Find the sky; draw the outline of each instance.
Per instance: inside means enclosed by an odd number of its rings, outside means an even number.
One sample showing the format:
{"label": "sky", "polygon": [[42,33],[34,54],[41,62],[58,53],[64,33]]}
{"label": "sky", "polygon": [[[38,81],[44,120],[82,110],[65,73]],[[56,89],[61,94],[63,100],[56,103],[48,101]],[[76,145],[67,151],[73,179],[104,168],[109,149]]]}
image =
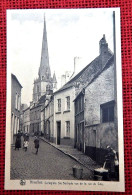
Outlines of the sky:
{"label": "sky", "polygon": [[47,35],[49,56],[49,60],[52,76],[55,71],[58,82],[60,81],[61,75],[65,73],[65,71],[73,71],[74,65],[74,57],[79,57],[82,59],[80,65],[82,69],[87,65],[95,58],[99,55],[99,42],[105,33],[107,43],[111,51],[113,51],[113,8],[107,8],[97,9],[46,9],[12,10],[7,10],[7,68],[10,66],[12,74],[15,74],[22,86],[23,85],[21,102],[29,104],[30,101],[32,101],[32,92],[34,79],[38,77],[38,70],[40,65],[42,42],[43,31],[44,23],[44,14],[46,21]]}

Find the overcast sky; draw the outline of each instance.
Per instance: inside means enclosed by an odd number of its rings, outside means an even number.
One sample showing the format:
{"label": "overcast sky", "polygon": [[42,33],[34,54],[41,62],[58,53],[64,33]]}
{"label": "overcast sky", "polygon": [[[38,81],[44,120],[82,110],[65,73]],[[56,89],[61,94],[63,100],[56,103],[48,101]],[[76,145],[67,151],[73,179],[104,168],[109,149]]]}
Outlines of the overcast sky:
{"label": "overcast sky", "polygon": [[32,95],[33,83],[34,79],[38,77],[38,71],[40,64],[42,41],[43,30],[44,22],[44,15],[45,13],[47,32],[48,45],[49,57],[49,61],[52,75],[55,71],[58,81],[62,73],[68,70],[73,71],[74,63],[74,57],[80,57],[83,59],[82,68],[88,64],[96,57],[99,55],[99,42],[104,33],[110,49],[113,51],[113,8],[109,9],[58,9],[16,10],[7,10],[7,42],[8,66],[11,66],[11,72],[15,74],[18,79],[23,87],[22,92],[22,103],[29,103],[32,99]]}

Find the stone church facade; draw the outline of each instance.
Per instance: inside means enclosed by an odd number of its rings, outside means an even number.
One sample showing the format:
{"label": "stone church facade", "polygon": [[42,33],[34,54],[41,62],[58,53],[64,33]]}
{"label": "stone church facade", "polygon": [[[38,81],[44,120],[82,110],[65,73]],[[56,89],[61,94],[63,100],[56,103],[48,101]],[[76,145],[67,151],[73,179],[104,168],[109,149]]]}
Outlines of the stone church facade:
{"label": "stone church facade", "polygon": [[57,89],[57,82],[56,77],[54,72],[53,77],[51,76],[51,72],[49,62],[48,45],[47,39],[46,22],[44,17],[44,24],[43,39],[42,43],[41,60],[40,65],[38,73],[38,78],[34,80],[33,95],[33,102],[37,102],[40,98],[42,96],[46,94],[46,91],[50,90],[54,90],[53,91]]}
{"label": "stone church facade", "polygon": [[45,17],[44,19],[44,26],[43,35],[42,46],[41,57],[40,66],[38,72],[38,78],[34,80],[33,93],[33,98],[30,107],[30,118],[31,122],[30,127],[30,133],[34,133],[36,132],[41,133],[39,132],[44,130],[41,127],[41,110],[44,103],[45,105],[45,98],[48,93],[49,95],[49,92],[54,91],[57,89],[57,82],[55,72],[52,77],[49,63],[48,44],[47,37],[46,24]]}

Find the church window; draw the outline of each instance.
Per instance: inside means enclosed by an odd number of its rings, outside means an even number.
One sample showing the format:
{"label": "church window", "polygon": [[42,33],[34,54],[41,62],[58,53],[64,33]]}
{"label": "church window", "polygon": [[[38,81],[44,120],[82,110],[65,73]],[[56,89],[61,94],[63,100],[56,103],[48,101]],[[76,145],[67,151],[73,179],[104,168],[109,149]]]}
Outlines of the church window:
{"label": "church window", "polygon": [[47,85],[46,87],[46,91],[50,90],[50,85]]}
{"label": "church window", "polygon": [[102,119],[102,123],[109,122],[114,122],[114,101],[112,101],[101,105],[101,111]]}

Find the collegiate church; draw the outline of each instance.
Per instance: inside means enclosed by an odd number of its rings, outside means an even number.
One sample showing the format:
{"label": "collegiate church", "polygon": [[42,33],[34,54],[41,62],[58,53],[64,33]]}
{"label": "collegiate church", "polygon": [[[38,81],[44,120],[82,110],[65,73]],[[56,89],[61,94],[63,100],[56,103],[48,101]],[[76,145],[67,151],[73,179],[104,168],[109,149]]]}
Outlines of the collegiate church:
{"label": "collegiate church", "polygon": [[54,73],[52,78],[51,73],[49,62],[48,46],[47,39],[46,25],[45,18],[44,19],[44,27],[42,45],[41,58],[40,65],[38,73],[38,78],[34,80],[33,93],[33,98],[31,103],[30,104],[30,133],[40,132],[41,130],[41,111],[43,105],[44,107],[47,97],[53,94],[53,93],[57,88],[57,82],[55,73]]}
{"label": "collegiate church", "polygon": [[40,65],[38,73],[38,78],[34,80],[33,95],[33,103],[37,103],[41,96],[45,95],[47,91],[51,90],[55,91],[57,88],[57,82],[55,73],[54,73],[52,78],[51,73],[49,62],[48,47],[47,39],[46,22],[44,17],[44,25],[43,38],[42,43],[41,60]]}

